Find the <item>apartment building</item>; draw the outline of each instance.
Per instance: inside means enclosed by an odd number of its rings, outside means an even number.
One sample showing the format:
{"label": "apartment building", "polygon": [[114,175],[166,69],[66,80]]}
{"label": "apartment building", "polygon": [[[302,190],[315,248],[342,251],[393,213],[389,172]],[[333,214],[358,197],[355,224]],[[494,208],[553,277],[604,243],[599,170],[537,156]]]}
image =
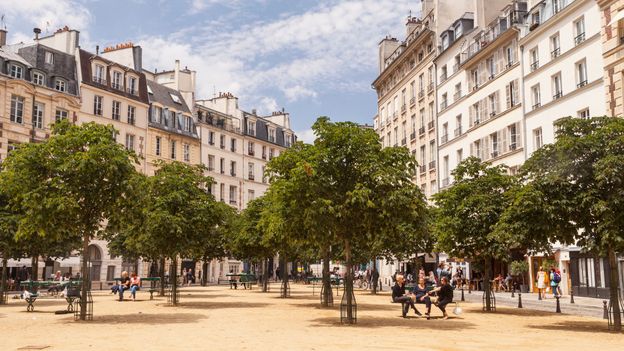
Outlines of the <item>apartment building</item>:
{"label": "apartment building", "polygon": [[[2,39],[0,43],[0,131],[0,163],[18,144],[42,140],[49,137],[51,131],[50,127],[59,119],[68,118],[75,120],[80,107],[73,57],[43,45],[6,47],[6,42]],[[6,31],[0,30],[0,38],[6,37]]]}
{"label": "apartment building", "polygon": [[[438,124],[442,131],[439,152],[442,164],[441,178],[444,187],[453,183],[451,172],[462,159],[468,156],[475,156],[495,164],[505,164],[511,167],[512,173],[524,161],[523,144],[523,116],[521,94],[521,72],[518,43],[520,29],[527,11],[527,3],[522,1],[514,1],[505,6],[495,18],[484,27],[478,27],[465,38],[459,56],[446,55],[447,62],[437,61],[441,70],[447,65],[459,63],[459,77],[438,90],[441,97],[452,93],[459,99],[450,107],[440,110],[438,116]],[[466,85],[465,94],[457,88]],[[447,137],[453,127],[453,139]],[[443,32],[442,36],[449,35]]]}

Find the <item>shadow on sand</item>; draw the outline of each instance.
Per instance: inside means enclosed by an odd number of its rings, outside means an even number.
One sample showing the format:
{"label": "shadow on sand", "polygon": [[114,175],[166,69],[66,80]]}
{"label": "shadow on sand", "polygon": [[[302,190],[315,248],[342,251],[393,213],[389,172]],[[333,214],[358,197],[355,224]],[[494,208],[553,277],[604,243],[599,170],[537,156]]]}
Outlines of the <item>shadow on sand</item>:
{"label": "shadow on sand", "polygon": [[[126,324],[143,324],[147,325],[170,324],[196,323],[208,317],[200,314],[190,313],[138,313],[136,314],[97,315],[94,315],[93,320],[84,323],[95,324],[113,324],[117,323]],[[58,321],[63,322],[73,321],[73,317],[69,318],[64,318]]]}
{"label": "shadow on sand", "polygon": [[563,321],[559,322],[549,322],[548,324],[532,325],[527,326],[533,329],[539,329],[549,331],[569,331],[573,332],[594,333],[605,333],[609,334],[614,333],[608,330],[607,321]]}
{"label": "shadow on sand", "polygon": [[487,312],[482,310],[482,308],[469,307],[465,307],[464,311],[468,313],[480,314],[503,315],[517,316],[528,317],[551,317],[557,313],[544,311],[529,309],[522,309],[507,307],[498,307],[496,312]]}
{"label": "shadow on sand", "polygon": [[[412,317],[410,318],[403,318],[399,317],[370,317],[358,318],[357,322],[354,326],[361,328],[405,327],[412,329],[426,329],[448,331],[474,329],[475,324],[467,322],[458,317],[451,317],[447,320],[443,320],[439,317],[434,317],[430,320]],[[311,321],[313,327],[332,327],[341,326],[339,315],[335,317],[327,317],[315,319]]]}
{"label": "shadow on sand", "polygon": [[259,308],[272,306],[272,304],[264,303],[257,303],[241,301],[242,302],[217,302],[195,301],[188,302],[186,301],[181,301],[177,307],[183,308],[198,309],[228,309],[226,308],[234,309]]}

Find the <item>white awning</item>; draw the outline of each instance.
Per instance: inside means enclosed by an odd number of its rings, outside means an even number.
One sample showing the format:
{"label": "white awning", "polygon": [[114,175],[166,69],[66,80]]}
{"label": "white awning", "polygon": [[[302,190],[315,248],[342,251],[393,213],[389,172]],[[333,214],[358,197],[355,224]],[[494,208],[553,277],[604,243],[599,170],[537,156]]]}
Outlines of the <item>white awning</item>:
{"label": "white awning", "polygon": [[[7,267],[21,267],[25,266],[27,267],[31,267],[31,259],[29,258],[25,258],[16,260],[12,259],[8,259],[7,262]],[[1,266],[1,262],[0,264]]]}
{"label": "white awning", "polygon": [[620,11],[613,17],[612,18],[608,25],[610,26],[611,25],[617,22],[622,19],[624,19],[624,11]]}
{"label": "white awning", "polygon": [[60,267],[71,267],[80,266],[81,262],[80,257],[76,256],[74,256],[72,257],[67,258],[60,260],[60,259],[56,261],[60,263]]}

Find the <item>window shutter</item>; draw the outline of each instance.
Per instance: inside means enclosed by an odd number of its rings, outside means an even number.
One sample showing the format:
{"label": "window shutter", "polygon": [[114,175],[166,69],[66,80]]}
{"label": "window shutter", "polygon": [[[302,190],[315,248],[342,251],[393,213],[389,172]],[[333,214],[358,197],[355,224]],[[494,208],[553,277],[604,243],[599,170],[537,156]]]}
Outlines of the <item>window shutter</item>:
{"label": "window shutter", "polygon": [[497,90],[494,94],[494,110],[497,114],[498,113],[500,112],[499,107],[499,91]]}
{"label": "window shutter", "polygon": [[479,102],[482,103],[483,107],[482,109],[483,111],[483,120],[485,120],[489,119],[489,108],[488,99],[487,97]]}
{"label": "window shutter", "polygon": [[472,127],[474,123],[474,109],[472,105],[470,106],[469,107],[469,127]]}
{"label": "window shutter", "polygon": [[513,97],[514,105],[517,105],[519,102],[519,88],[518,79],[517,79],[513,81]]}
{"label": "window shutter", "polygon": [[508,84],[505,86],[506,96],[506,107],[508,110],[511,106],[511,99],[510,88],[510,84]]}
{"label": "window shutter", "polygon": [[497,133],[497,150],[501,155],[503,148],[503,143],[504,145],[503,138],[503,131],[501,130],[500,129]]}
{"label": "window shutter", "polygon": [[502,48],[497,51],[497,67],[498,69],[497,74],[502,71],[504,70],[504,48],[503,50]]}
{"label": "window shutter", "polygon": [[516,143],[518,148],[522,147],[522,140],[520,130],[520,124],[518,121],[516,124],[515,122],[516,128]]}
{"label": "window shutter", "polygon": [[474,151],[474,143],[471,143],[470,146],[470,156],[475,156]]}
{"label": "window shutter", "polygon": [[499,58],[499,51],[495,51],[493,55],[493,67],[494,75],[498,74],[498,70],[500,69]]}
{"label": "window shutter", "polygon": [[482,84],[487,81],[487,69],[485,63],[486,62],[481,62],[478,67],[479,77],[479,82]]}
{"label": "window shutter", "polygon": [[500,148],[502,153],[505,153],[509,151],[508,148],[508,137],[509,139],[508,132],[508,128],[504,128],[501,132],[502,138],[500,139],[502,143]]}

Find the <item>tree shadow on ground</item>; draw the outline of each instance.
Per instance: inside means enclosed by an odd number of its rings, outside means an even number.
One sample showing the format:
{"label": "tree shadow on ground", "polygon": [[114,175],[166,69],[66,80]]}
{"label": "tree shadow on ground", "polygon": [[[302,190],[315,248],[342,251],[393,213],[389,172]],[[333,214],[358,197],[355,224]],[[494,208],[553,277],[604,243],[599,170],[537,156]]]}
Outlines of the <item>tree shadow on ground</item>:
{"label": "tree shadow on ground", "polygon": [[470,307],[464,307],[463,309],[465,313],[485,314],[496,315],[506,315],[528,317],[551,317],[557,313],[538,310],[513,308],[507,307],[498,307],[495,312],[491,312],[483,311],[482,308]]}
{"label": "tree shadow on ground", "polygon": [[178,307],[182,308],[201,309],[236,309],[255,308],[259,308],[272,306],[272,304],[264,303],[256,303],[243,301],[237,302],[214,302],[198,301],[194,301],[188,302],[184,301],[179,303]]}
{"label": "tree shadow on ground", "polygon": [[[449,331],[474,329],[476,325],[465,321],[457,317],[451,317],[447,320],[442,320],[441,317],[434,317],[430,320],[419,318],[403,318],[399,316],[397,317],[368,317],[358,318],[357,322],[353,327],[366,328],[403,327],[414,329],[424,329],[440,331]],[[346,324],[341,324],[339,316],[334,317],[327,317],[314,319],[310,322],[312,327],[330,327],[343,326]]]}
{"label": "tree shadow on ground", "polygon": [[588,333],[604,333],[609,334],[614,333],[608,330],[608,326],[606,321],[561,321],[559,322],[549,322],[548,324],[538,325],[530,325],[527,327],[534,329],[539,329],[549,331],[566,331]]}
{"label": "tree shadow on ground", "polygon": [[215,294],[181,294],[180,297],[184,299],[191,298],[220,298],[235,297],[231,295]]}
{"label": "tree shadow on ground", "polygon": [[[188,313],[138,313],[136,314],[101,315],[94,315],[93,320],[85,322],[91,324],[143,324],[148,325],[173,324],[196,323],[203,319],[208,318],[202,314]],[[66,318],[59,320],[62,322],[74,321],[72,316],[71,318]]]}
{"label": "tree shadow on ground", "polygon": [[291,306],[296,307],[308,308],[313,308],[321,310],[338,310],[339,308],[339,303],[333,305],[335,306],[324,307],[318,302],[316,303],[304,303],[298,304],[300,303],[295,304],[291,304]]}

